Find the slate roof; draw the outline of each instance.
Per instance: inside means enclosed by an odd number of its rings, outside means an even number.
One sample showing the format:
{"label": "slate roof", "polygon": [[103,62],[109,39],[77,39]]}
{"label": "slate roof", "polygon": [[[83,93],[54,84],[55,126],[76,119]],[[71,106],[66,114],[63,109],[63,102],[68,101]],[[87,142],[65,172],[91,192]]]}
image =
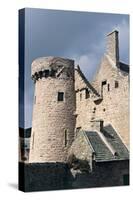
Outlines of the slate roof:
{"label": "slate roof", "polygon": [[123,160],[125,160],[129,159],[129,154],[128,150],[124,144],[111,125],[108,125],[103,128],[102,132],[107,142],[112,146],[116,153],[115,155],[114,155],[105,143],[100,136],[98,132],[94,131],[85,131],[85,133],[88,139],[91,146],[94,150],[95,154],[95,160],[96,162],[105,161]]}
{"label": "slate roof", "polygon": [[108,125],[104,127],[103,128],[102,132],[104,136],[105,136],[107,140],[112,146],[116,151],[118,153],[118,157],[119,159],[121,158],[125,159],[127,158],[128,160],[129,156],[129,152],[125,145],[123,143],[121,139],[118,135],[114,129],[111,125]]}
{"label": "slate roof", "polygon": [[129,66],[127,64],[121,62],[119,63],[120,67],[120,71],[121,70],[124,72],[129,73]]}

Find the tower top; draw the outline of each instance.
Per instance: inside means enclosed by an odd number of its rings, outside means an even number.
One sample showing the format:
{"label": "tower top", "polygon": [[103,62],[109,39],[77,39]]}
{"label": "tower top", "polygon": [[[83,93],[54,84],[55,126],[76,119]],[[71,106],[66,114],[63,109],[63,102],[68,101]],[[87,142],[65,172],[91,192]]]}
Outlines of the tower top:
{"label": "tower top", "polygon": [[106,35],[108,36],[112,34],[118,34],[119,32],[115,29],[113,30]]}
{"label": "tower top", "polygon": [[65,67],[73,67],[74,65],[74,60],[68,59],[69,58],[54,57],[51,56],[47,57],[41,57],[36,59],[32,62],[31,71],[31,75],[33,76],[34,74],[44,70],[49,70],[53,69],[55,70],[59,69],[59,68],[64,66]]}

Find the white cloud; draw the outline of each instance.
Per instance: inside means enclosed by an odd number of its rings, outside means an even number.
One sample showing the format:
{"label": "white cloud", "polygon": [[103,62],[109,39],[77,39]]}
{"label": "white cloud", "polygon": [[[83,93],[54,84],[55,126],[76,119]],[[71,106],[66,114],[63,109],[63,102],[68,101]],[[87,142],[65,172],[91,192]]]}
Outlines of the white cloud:
{"label": "white cloud", "polygon": [[77,55],[73,56],[73,58],[75,61],[75,65],[79,65],[84,74],[89,81],[91,81],[92,80],[94,75],[95,75],[96,71],[101,60],[101,58],[104,52],[105,46],[105,38],[103,37],[97,44],[94,40],[94,44],[92,45],[91,46],[91,50],[88,50],[90,51],[86,53],[78,56]]}

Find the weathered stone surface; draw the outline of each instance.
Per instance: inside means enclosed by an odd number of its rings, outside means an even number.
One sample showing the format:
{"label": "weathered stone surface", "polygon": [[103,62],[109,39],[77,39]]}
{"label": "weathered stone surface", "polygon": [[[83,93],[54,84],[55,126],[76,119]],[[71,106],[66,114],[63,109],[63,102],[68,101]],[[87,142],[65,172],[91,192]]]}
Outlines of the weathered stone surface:
{"label": "weathered stone surface", "polygon": [[[46,77],[48,78],[43,77],[36,81],[35,86],[35,92],[34,99],[35,97],[33,112],[32,127],[31,142],[30,149],[29,162],[66,162],[67,152],[72,143],[74,139],[75,117],[74,113],[76,108],[75,107],[76,102],[75,98],[74,79],[74,68],[73,61],[68,60],[60,58],[48,58],[41,58],[41,65],[47,68],[51,61],[54,68],[56,66],[57,73],[56,71],[55,77]],[[64,101],[58,101],[58,92],[64,92]],[[33,69],[40,70],[40,64],[38,67],[38,60],[33,62]]]}

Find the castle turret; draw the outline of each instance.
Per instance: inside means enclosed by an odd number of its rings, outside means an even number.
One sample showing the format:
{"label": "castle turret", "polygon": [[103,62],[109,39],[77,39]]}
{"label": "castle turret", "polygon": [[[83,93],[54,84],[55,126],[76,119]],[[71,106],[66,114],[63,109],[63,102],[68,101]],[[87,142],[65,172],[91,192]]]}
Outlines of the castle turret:
{"label": "castle turret", "polygon": [[74,78],[74,61],[72,60],[56,57],[44,57],[35,60],[32,64],[32,78],[35,84],[35,90],[33,108],[32,131],[30,149],[29,162],[66,162],[68,150],[74,139],[75,120],[75,116],[74,114],[75,110],[75,106],[76,100],[75,101]]}
{"label": "castle turret", "polygon": [[119,43],[118,32],[119,31],[115,30],[113,31],[107,35],[107,40],[106,49],[106,53],[114,63],[116,66],[119,66]]}

